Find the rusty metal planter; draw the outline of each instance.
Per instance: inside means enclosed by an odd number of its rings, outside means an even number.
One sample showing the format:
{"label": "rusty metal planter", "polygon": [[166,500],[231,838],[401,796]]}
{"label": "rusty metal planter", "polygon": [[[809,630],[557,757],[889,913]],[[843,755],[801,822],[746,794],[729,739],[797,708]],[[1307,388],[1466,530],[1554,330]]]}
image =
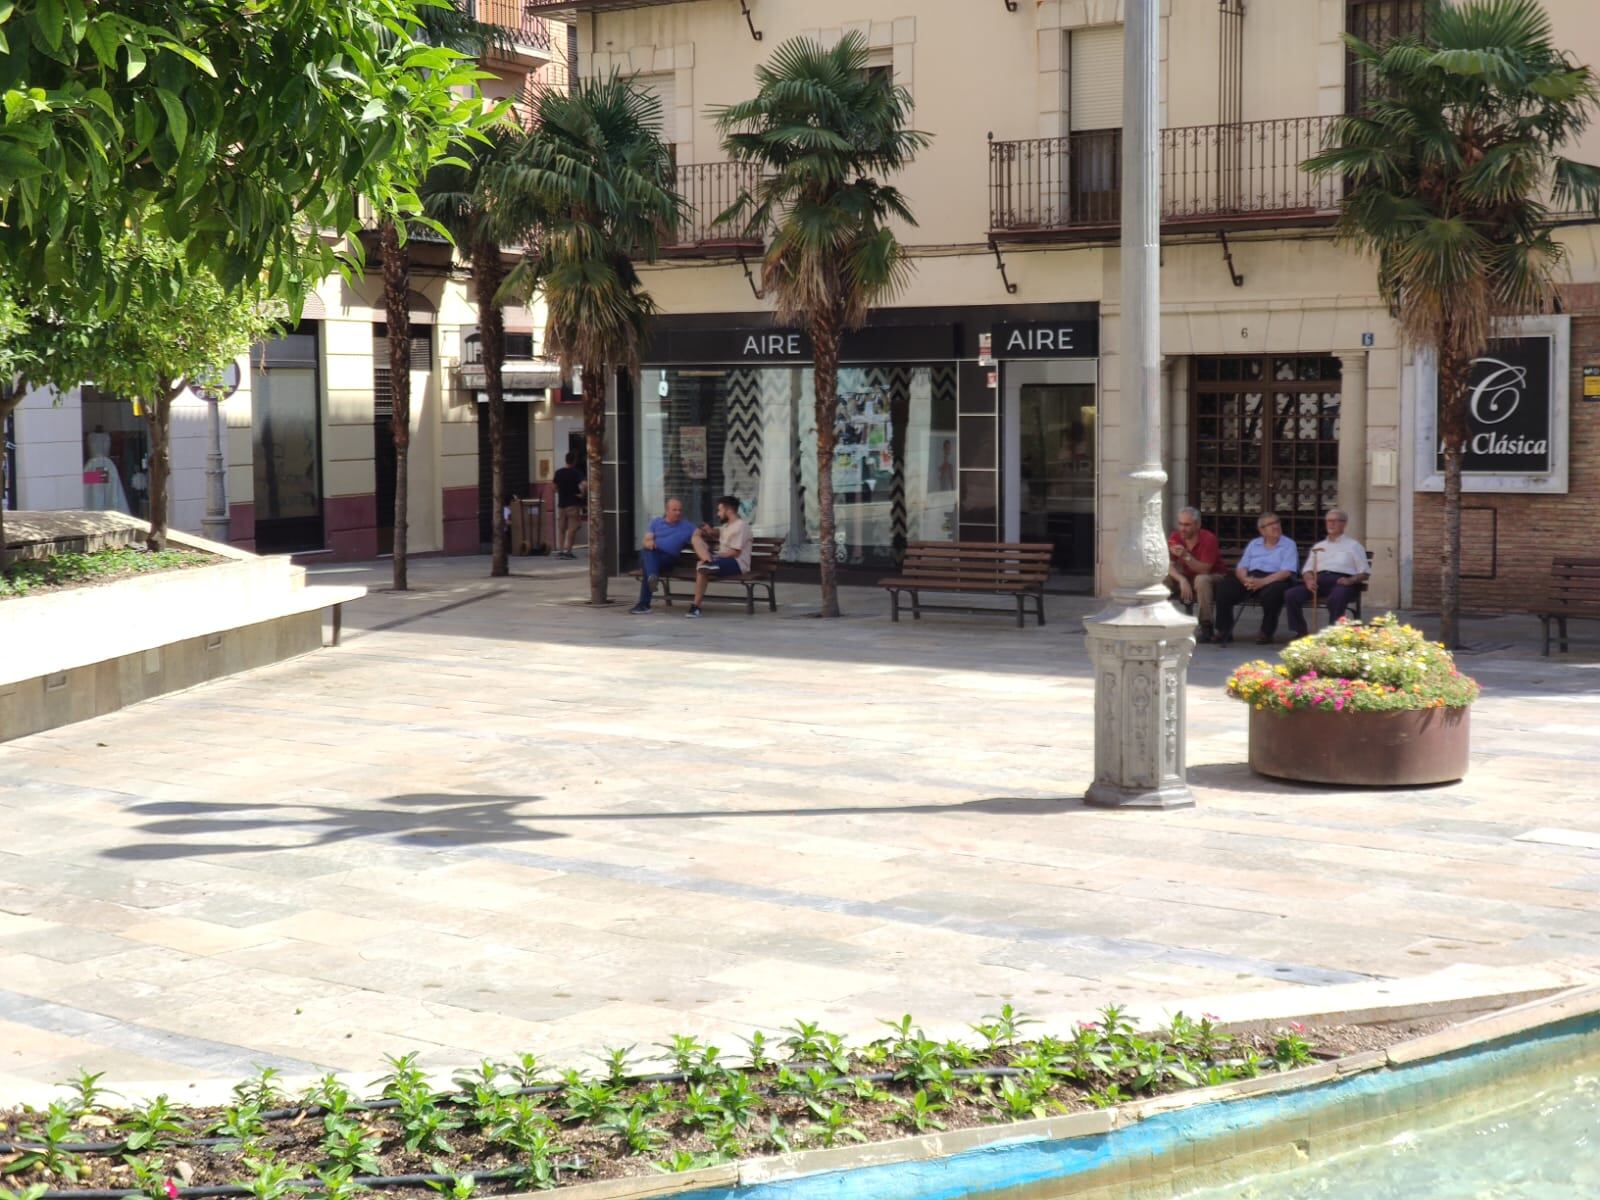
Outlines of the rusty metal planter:
{"label": "rusty metal planter", "polygon": [[1463,778],[1469,766],[1470,709],[1447,708],[1394,712],[1344,712],[1322,709],[1305,709],[1282,713],[1251,708],[1249,730],[1249,765],[1258,774],[1312,783],[1376,786],[1411,786],[1451,782]]}

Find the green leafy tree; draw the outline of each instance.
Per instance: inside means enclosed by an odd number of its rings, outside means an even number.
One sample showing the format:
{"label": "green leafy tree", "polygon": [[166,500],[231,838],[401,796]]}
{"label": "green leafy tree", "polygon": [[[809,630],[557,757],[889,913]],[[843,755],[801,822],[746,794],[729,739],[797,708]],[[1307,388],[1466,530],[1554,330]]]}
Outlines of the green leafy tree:
{"label": "green leafy tree", "polygon": [[1496,317],[1539,312],[1550,302],[1566,249],[1551,235],[1551,212],[1575,207],[1600,215],[1600,170],[1560,154],[1590,123],[1597,96],[1594,74],[1554,46],[1549,18],[1537,0],[1468,0],[1429,5],[1425,39],[1404,38],[1378,48],[1346,36],[1352,54],[1374,84],[1374,97],[1361,112],[1336,121],[1328,150],[1305,163],[1307,171],[1349,180],[1339,231],[1344,239],[1376,255],[1379,292],[1397,315],[1404,337],[1437,360],[1439,427],[1445,478],[1440,597],[1444,643],[1459,645],[1462,457],[1468,434],[1468,384],[1472,361],[1486,351]]}
{"label": "green leafy tree", "polygon": [[455,51],[425,42],[419,12],[445,0],[310,0],[241,6],[236,0],[40,0],[0,7],[0,272],[26,294],[48,285],[70,263],[85,294],[118,297],[103,244],[136,217],[181,245],[187,265],[207,268],[224,288],[262,284],[269,293],[294,295],[341,265],[325,233],[357,233],[364,198],[378,217],[415,212],[416,162],[431,161],[482,108],[469,93],[480,74]]}
{"label": "green leafy tree", "polygon": [[[409,458],[411,407],[411,336],[409,324],[410,260],[407,223],[392,213],[380,221],[379,236],[391,395],[391,434],[395,455],[395,475],[392,562],[392,587],[399,592],[408,589],[408,550]],[[420,37],[429,44],[477,59],[490,49],[504,46],[507,39],[498,26],[478,21],[471,14],[453,6],[419,8]],[[466,141],[455,146],[444,146],[436,139],[414,137],[415,131],[408,129],[396,146],[416,152],[410,171],[426,181],[428,171],[438,170],[456,160],[443,154],[448,150],[471,154],[488,114],[484,114],[460,131]],[[407,125],[430,119],[424,114],[401,113]],[[404,206],[409,209],[426,208],[425,202],[406,196]]]}
{"label": "green leafy tree", "polygon": [[165,548],[169,516],[171,406],[187,386],[216,387],[227,365],[275,330],[277,322],[261,291],[225,287],[204,267],[187,264],[182,245],[136,226],[110,242],[99,270],[124,301],[94,312],[80,274],[69,271],[62,280],[38,292],[23,343],[35,362],[29,369],[29,383],[67,389],[85,381],[131,402],[146,424],[150,441],[150,528],[146,546],[154,552]]}
{"label": "green leafy tree", "polygon": [[580,82],[568,93],[547,91],[537,101],[533,131],[521,153],[491,180],[506,220],[534,234],[534,244],[507,277],[506,289],[526,296],[542,288],[547,314],[546,352],[557,358],[564,373],[582,370],[584,424],[588,467],[589,575],[591,604],[608,602],[602,464],[609,371],[637,369],[654,303],[642,285],[635,263],[657,258],[661,231],[677,227],[683,200],[674,192],[671,157],[660,137],[660,101],[616,72],[607,78]]}
{"label": "green leafy tree", "polygon": [[424,211],[449,233],[471,269],[474,302],[478,315],[479,337],[485,377],[491,457],[492,527],[491,577],[510,574],[506,546],[504,446],[505,412],[503,369],[505,354],[502,288],[507,276],[503,246],[520,239],[514,218],[509,220],[492,181],[496,181],[521,150],[527,135],[509,119],[491,128],[459,157],[436,168],[423,183]]}
{"label": "green leafy tree", "polygon": [[907,90],[870,71],[867,40],[854,32],[829,49],[806,37],[787,41],[756,73],[756,98],[717,109],[715,116],[730,158],[762,168],[762,180],[721,218],[769,241],[764,260],[764,288],[774,301],[778,321],[802,325],[810,337],[813,349],[822,616],[838,617],[832,465],[837,434],[839,348],[845,332],[863,326],[872,308],[892,300],[907,283],[911,269],[890,222],[916,223],[900,191],[881,180],[903,169],[931,138],[907,127],[912,102]]}

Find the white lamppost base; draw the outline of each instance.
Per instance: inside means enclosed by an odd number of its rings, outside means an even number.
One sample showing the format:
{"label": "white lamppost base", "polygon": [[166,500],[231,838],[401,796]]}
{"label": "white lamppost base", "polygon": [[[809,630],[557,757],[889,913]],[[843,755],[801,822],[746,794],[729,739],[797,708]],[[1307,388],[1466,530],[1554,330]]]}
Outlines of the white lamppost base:
{"label": "white lamppost base", "polygon": [[1192,806],[1195,802],[1186,782],[1186,673],[1195,645],[1196,621],[1171,605],[1164,584],[1135,592],[1115,592],[1106,610],[1085,619],[1088,651],[1095,672],[1096,712],[1095,778],[1085,797],[1086,803],[1100,807],[1167,809]]}

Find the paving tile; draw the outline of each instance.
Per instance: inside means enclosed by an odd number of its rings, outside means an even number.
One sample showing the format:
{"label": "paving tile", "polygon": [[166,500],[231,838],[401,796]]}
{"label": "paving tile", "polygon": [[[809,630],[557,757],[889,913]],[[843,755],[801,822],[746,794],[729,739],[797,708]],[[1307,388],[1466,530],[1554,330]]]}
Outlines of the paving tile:
{"label": "paving tile", "polygon": [[[1052,623],[1039,631],[962,618],[892,626],[875,591],[846,591],[847,620],[638,621],[570,601],[582,580],[527,568],[491,585],[477,559],[418,561],[412,595],[375,594],[348,612],[344,646],[0,747],[0,1100],[92,1061],[124,1079],[183,1081],[243,1072],[255,1057],[380,1074],[383,1054],[416,1047],[436,1066],[528,1049],[578,1062],[597,1046],[699,1031],[725,1044],[805,1015],[857,1036],[876,1036],[878,1019],[912,1011],[930,1029],[954,1033],[1007,999],[1062,1023],[1113,1001],[1183,1002],[1311,983],[1456,970],[1589,972],[1600,965],[1600,838],[1591,768],[1600,758],[1600,660],[1540,660],[1530,625],[1505,653],[1471,659],[1487,688],[1474,721],[1474,773],[1451,788],[1344,792],[1269,782],[1248,772],[1242,711],[1220,692],[1245,651],[1200,652],[1191,670],[1189,746],[1197,809],[1167,814],[1096,813],[1080,804],[1092,759],[1092,697],[1080,623],[1088,598],[1052,597]],[[386,627],[494,589],[492,599]]]}

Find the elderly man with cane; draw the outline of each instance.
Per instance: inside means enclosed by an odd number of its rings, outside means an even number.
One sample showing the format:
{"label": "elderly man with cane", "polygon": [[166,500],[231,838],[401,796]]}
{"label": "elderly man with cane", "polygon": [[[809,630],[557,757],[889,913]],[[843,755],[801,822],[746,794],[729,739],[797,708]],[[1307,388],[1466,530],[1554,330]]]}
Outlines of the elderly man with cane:
{"label": "elderly man with cane", "polygon": [[1326,514],[1325,521],[1328,536],[1313,546],[1304,565],[1301,584],[1288,590],[1284,597],[1288,623],[1294,636],[1303,637],[1309,633],[1303,609],[1307,601],[1326,603],[1331,624],[1339,620],[1370,575],[1370,567],[1364,546],[1346,533],[1349,515],[1342,509],[1332,509]]}

